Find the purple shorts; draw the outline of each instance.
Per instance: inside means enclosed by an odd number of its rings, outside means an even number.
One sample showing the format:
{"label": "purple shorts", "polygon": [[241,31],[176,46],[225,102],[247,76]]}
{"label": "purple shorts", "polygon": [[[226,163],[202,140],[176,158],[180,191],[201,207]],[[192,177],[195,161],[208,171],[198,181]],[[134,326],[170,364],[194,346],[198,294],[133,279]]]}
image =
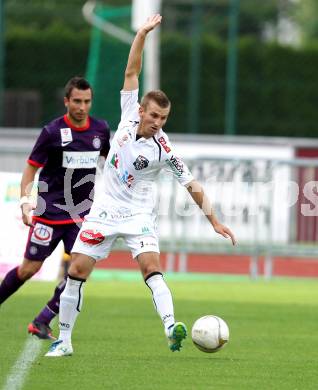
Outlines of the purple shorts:
{"label": "purple shorts", "polygon": [[51,225],[47,225],[43,223],[36,222],[34,227],[31,227],[29,232],[24,258],[35,261],[44,261],[55,249],[60,241],[63,241],[64,245],[64,249],[67,254],[70,254],[72,248],[80,229],[77,224]]}

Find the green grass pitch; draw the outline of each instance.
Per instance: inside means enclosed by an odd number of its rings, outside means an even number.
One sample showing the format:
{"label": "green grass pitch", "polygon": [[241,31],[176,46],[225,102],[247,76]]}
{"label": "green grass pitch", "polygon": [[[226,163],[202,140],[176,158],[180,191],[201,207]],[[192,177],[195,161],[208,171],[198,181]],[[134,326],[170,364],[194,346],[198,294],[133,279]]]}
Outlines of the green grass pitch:
{"label": "green grass pitch", "polygon": [[[23,389],[72,389],[76,390],[87,389],[160,389],[164,390],[245,389],[317,389],[318,335],[318,285],[314,280],[275,280],[271,282],[252,282],[244,279],[224,280],[215,278],[207,281],[189,281],[168,280],[174,296],[176,319],[186,322],[189,332],[194,321],[202,315],[214,314],[226,319],[230,329],[230,342],[224,349],[214,354],[206,354],[196,349],[188,337],[181,352],[173,353],[168,349],[161,322],[153,308],[150,291],[141,281],[89,281],[85,287],[84,304],[73,334],[74,356],[62,358],[43,358],[50,344],[43,340],[41,354],[32,364],[25,381]],[[0,390],[5,385],[7,376],[23,348],[27,337],[26,326],[47,299],[55,286],[51,283],[29,282],[13,297],[0,308]],[[56,324],[53,332],[58,333]]]}

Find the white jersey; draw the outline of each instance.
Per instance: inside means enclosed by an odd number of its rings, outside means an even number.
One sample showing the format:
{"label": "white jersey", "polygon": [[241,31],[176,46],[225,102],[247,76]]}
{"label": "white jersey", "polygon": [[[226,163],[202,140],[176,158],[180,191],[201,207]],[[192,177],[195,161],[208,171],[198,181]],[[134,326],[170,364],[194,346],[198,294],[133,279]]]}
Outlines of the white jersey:
{"label": "white jersey", "polygon": [[161,128],[153,137],[147,139],[142,137],[136,140],[136,134],[139,122],[139,115],[138,90],[131,91],[121,91],[121,120],[112,141],[104,169],[104,193],[94,201],[91,212],[87,219],[92,220],[97,211],[104,210],[113,214],[113,218],[118,219],[141,214],[153,214],[156,198],[156,193],[155,189],[157,176],[163,168],[173,174],[180,184],[185,185],[193,180],[193,176],[185,164],[175,153],[166,134]]}

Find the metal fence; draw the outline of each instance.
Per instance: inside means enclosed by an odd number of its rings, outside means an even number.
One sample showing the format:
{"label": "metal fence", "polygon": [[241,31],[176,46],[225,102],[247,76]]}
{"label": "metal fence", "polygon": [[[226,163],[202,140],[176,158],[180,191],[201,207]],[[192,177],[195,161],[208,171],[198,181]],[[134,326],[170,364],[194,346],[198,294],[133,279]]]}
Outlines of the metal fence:
{"label": "metal fence", "polygon": [[201,210],[194,206],[188,195],[176,182],[164,180],[159,186],[159,214],[158,223],[162,248],[171,254],[171,263],[174,255],[179,254],[179,271],[187,271],[186,259],[188,253],[219,253],[250,256],[250,270],[252,278],[258,275],[258,262],[261,257],[265,256],[264,277],[271,277],[273,266],[273,259],[277,256],[300,257],[318,257],[318,248],[317,243],[318,235],[317,222],[318,208],[317,181],[318,159],[296,159],[292,160],[208,158],[187,161],[195,177],[200,180],[213,204],[214,209],[220,220],[231,228],[239,243],[234,248],[227,240],[215,234]]}

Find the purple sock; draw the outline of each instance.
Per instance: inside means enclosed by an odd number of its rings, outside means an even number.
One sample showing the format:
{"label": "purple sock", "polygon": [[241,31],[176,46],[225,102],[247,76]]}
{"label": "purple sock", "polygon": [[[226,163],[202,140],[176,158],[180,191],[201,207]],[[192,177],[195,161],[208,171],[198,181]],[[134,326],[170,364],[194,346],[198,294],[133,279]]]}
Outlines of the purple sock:
{"label": "purple sock", "polygon": [[55,289],[53,297],[51,299],[35,319],[35,320],[48,325],[53,318],[59,313],[59,310],[60,296],[64,289],[66,284],[66,280],[64,279]]}
{"label": "purple sock", "polygon": [[18,266],[7,273],[0,286],[0,304],[1,304],[16,291],[26,282],[19,279],[17,271],[18,271]]}
{"label": "purple sock", "polygon": [[50,321],[58,314],[50,310],[51,309],[47,306],[46,305],[35,319],[35,321],[49,325]]}

